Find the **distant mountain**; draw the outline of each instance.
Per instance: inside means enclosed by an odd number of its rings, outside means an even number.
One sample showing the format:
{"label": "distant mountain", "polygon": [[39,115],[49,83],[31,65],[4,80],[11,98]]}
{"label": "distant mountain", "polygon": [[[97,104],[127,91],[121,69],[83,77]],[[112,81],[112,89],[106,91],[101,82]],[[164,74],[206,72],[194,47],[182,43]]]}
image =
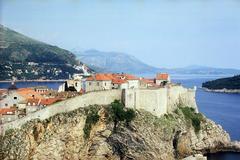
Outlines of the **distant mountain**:
{"label": "distant mountain", "polygon": [[78,59],[87,64],[93,69],[96,71],[101,72],[116,72],[141,73],[150,73],[155,72],[160,69],[151,66],[146,64],[142,62],[133,56],[129,55],[129,54],[114,52],[104,52],[96,50],[88,50],[84,52],[78,51],[73,51],[77,56]]}
{"label": "distant mountain", "polygon": [[202,87],[213,90],[225,89],[229,89],[233,90],[236,89],[240,90],[240,75],[236,76],[235,76],[227,78],[223,78],[211,81],[206,82],[202,84]]}
{"label": "distant mountain", "polygon": [[177,68],[169,69],[163,68],[161,69],[162,71],[174,74],[190,74],[207,75],[233,75],[240,74],[240,70],[236,69],[224,68],[218,68],[202,66],[195,65],[191,65],[183,68]]}
{"label": "distant mountain", "polygon": [[16,32],[0,24],[0,80],[6,80],[11,79],[14,77],[18,79],[65,79],[69,77],[69,74],[78,73],[84,72],[80,69],[74,68],[75,65],[82,65],[76,59],[75,55],[69,51],[60,48],[56,46],[50,45],[33,39]]}
{"label": "distant mountain", "polygon": [[148,65],[134,57],[128,54],[115,52],[104,52],[96,50],[89,50],[84,52],[78,51],[74,50],[76,51],[73,51],[81,61],[87,64],[93,68],[95,70],[99,72],[121,72],[136,73],[140,74],[143,73],[147,73],[166,72],[172,74],[189,74],[210,75],[215,75],[224,74],[231,75],[240,74],[240,70],[234,69],[217,68],[209,67],[194,65],[182,68],[171,68],[173,69],[165,68],[158,68]]}

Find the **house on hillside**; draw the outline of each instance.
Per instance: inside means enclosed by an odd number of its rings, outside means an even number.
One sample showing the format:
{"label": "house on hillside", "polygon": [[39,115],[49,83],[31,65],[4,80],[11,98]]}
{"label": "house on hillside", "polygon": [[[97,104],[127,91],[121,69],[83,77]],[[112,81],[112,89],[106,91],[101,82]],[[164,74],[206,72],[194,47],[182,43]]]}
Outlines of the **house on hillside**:
{"label": "house on hillside", "polygon": [[138,87],[143,89],[146,88],[150,88],[155,87],[153,88],[161,87],[155,83],[154,79],[152,79],[140,78],[140,87]]}
{"label": "house on hillside", "polygon": [[139,78],[133,75],[129,74],[120,74],[121,78],[122,79],[127,81],[128,83],[128,88],[131,89],[135,89],[139,88],[140,82],[139,83]]}
{"label": "house on hillside", "polygon": [[155,83],[158,85],[164,85],[164,83],[170,83],[171,82],[170,75],[166,73],[157,73]]}
{"label": "house on hillside", "polygon": [[17,112],[15,108],[0,108],[0,124],[1,124],[13,121],[17,119],[18,117]]}
{"label": "house on hillside", "polygon": [[135,88],[139,88],[139,78],[129,74],[121,74],[103,73],[98,73],[94,75],[91,75],[93,76],[87,78],[85,84],[85,90],[86,92],[103,90],[118,89],[126,89],[130,88],[134,89]]}
{"label": "house on hillside", "polygon": [[59,101],[61,101],[61,99],[57,98],[49,98],[39,99],[32,98],[28,99],[22,102],[20,102],[21,106],[19,109],[27,111],[26,112],[26,114],[27,114],[37,111],[55,103]]}
{"label": "house on hillside", "polygon": [[128,84],[127,80],[121,79],[113,79],[112,82],[112,89],[127,89],[128,88]]}
{"label": "house on hillside", "polygon": [[77,79],[73,79],[65,81],[62,85],[59,86],[58,92],[72,91],[73,92],[81,92],[82,88],[83,88],[82,85],[82,80],[79,76]]}
{"label": "house on hillside", "polygon": [[38,87],[34,87],[34,91],[40,93],[44,93],[50,90],[49,89],[47,86],[36,86]]}
{"label": "house on hillside", "polygon": [[14,84],[13,84],[7,89],[9,90],[4,91],[2,94],[0,102],[0,108],[4,108],[2,107],[9,108],[11,106],[17,107],[18,102],[22,101],[23,99],[24,101],[24,97],[20,94],[19,95],[18,90]]}
{"label": "house on hillside", "polygon": [[97,91],[104,90],[108,90],[112,89],[112,78],[111,74],[105,74],[97,73],[99,74],[92,75],[92,76],[87,78],[85,82],[85,90],[86,92]]}

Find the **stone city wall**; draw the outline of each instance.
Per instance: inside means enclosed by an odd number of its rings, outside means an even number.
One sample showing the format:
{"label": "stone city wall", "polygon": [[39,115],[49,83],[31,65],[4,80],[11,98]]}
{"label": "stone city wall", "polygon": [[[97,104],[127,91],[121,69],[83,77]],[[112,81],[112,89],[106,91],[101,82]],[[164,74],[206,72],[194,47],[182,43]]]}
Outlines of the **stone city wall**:
{"label": "stone city wall", "polygon": [[107,90],[109,91],[104,91],[92,92],[63,101],[54,104],[36,112],[30,114],[25,117],[22,118],[12,122],[1,125],[1,130],[2,130],[6,131],[7,129],[14,128],[19,128],[25,123],[33,119],[38,119],[43,120],[55,115],[59,113],[68,112],[74,110],[78,108],[96,104],[101,105],[105,105],[109,104],[115,100],[116,99],[121,99],[121,90]]}
{"label": "stone city wall", "polygon": [[96,104],[99,105],[107,105],[114,101],[115,99],[122,100],[126,107],[130,108],[139,109],[143,109],[157,116],[160,116],[166,113],[170,113],[176,109],[179,103],[181,103],[185,106],[196,108],[197,112],[197,106],[195,100],[195,90],[185,88],[181,86],[172,86],[170,87],[154,89],[133,89],[115,90],[99,91],[86,93],[86,94],[62,101],[54,104],[36,112],[30,114],[22,118],[12,122],[1,125],[1,132],[5,131],[11,128],[19,128],[25,123],[33,119],[38,119],[43,120],[55,115],[59,113],[68,112],[74,110],[78,108]]}
{"label": "stone city wall", "polygon": [[188,89],[181,86],[171,86],[171,87],[152,89],[128,89],[124,90],[123,96],[123,101],[126,107],[130,108],[139,109],[143,109],[150,112],[156,116],[160,116],[166,113],[170,113],[176,109],[178,105],[179,104],[183,104],[182,105],[194,108],[198,111],[195,99],[195,90],[193,89]]}

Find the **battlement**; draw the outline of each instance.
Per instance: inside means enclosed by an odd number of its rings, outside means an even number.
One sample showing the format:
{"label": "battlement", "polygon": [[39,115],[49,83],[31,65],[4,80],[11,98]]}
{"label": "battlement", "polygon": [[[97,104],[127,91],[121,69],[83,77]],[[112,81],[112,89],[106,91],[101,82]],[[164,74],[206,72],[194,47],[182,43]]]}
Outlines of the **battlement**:
{"label": "battlement", "polygon": [[19,128],[25,123],[33,119],[38,119],[43,120],[60,113],[72,111],[78,108],[96,104],[97,105],[107,105],[114,101],[115,99],[120,100],[124,103],[126,107],[130,108],[139,109],[143,109],[150,112],[156,116],[160,116],[166,113],[170,113],[176,109],[179,103],[181,103],[186,106],[195,108],[197,112],[197,106],[195,100],[195,89],[188,89],[178,85],[179,86],[174,86],[162,88],[152,89],[124,89],[122,90],[118,89],[108,90],[106,91],[90,92],[64,101],[58,102],[43,109],[39,111],[35,112],[15,121],[4,124],[1,125],[1,133],[11,128]]}

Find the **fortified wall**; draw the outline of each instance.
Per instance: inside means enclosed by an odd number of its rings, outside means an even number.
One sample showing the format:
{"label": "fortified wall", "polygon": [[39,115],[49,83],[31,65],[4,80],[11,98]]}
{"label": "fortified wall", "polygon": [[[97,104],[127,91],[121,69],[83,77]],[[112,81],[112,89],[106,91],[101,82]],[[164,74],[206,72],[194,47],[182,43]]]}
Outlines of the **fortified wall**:
{"label": "fortified wall", "polygon": [[198,111],[195,99],[195,89],[187,89],[180,85],[175,85],[177,86],[165,87],[167,88],[147,89],[126,89],[123,93],[123,103],[124,101],[126,107],[130,108],[139,109],[143,109],[147,111],[148,111],[157,116],[161,116],[161,115],[166,113],[170,113],[175,110],[178,106],[180,104],[184,104],[182,105],[190,107],[195,108],[195,109],[198,113]]}
{"label": "fortified wall", "polygon": [[121,98],[121,94],[122,94],[121,90],[109,90],[107,91],[102,91],[86,93],[87,94],[82,95],[62,101],[56,103],[36,112],[30,114],[22,118],[15,121],[11,122],[1,125],[1,129],[5,131],[8,129],[13,128],[19,128],[25,123],[33,119],[38,119],[43,120],[60,113],[72,111],[78,108],[96,104],[101,105],[107,105],[114,101],[116,99],[120,100]]}
{"label": "fortified wall", "polygon": [[112,90],[92,92],[59,102],[45,108],[36,112],[30,114],[22,118],[12,122],[1,125],[1,130],[4,131],[11,128],[19,128],[25,123],[33,119],[38,119],[43,120],[60,113],[72,111],[78,108],[96,104],[99,105],[107,105],[114,101],[115,99],[122,100],[126,107],[130,108],[141,109],[148,111],[157,116],[161,116],[162,114],[169,113],[176,109],[179,103],[181,103],[187,106],[195,108],[197,112],[197,106],[195,100],[195,89],[188,89],[181,86],[171,86],[171,87],[152,89],[140,89]]}

